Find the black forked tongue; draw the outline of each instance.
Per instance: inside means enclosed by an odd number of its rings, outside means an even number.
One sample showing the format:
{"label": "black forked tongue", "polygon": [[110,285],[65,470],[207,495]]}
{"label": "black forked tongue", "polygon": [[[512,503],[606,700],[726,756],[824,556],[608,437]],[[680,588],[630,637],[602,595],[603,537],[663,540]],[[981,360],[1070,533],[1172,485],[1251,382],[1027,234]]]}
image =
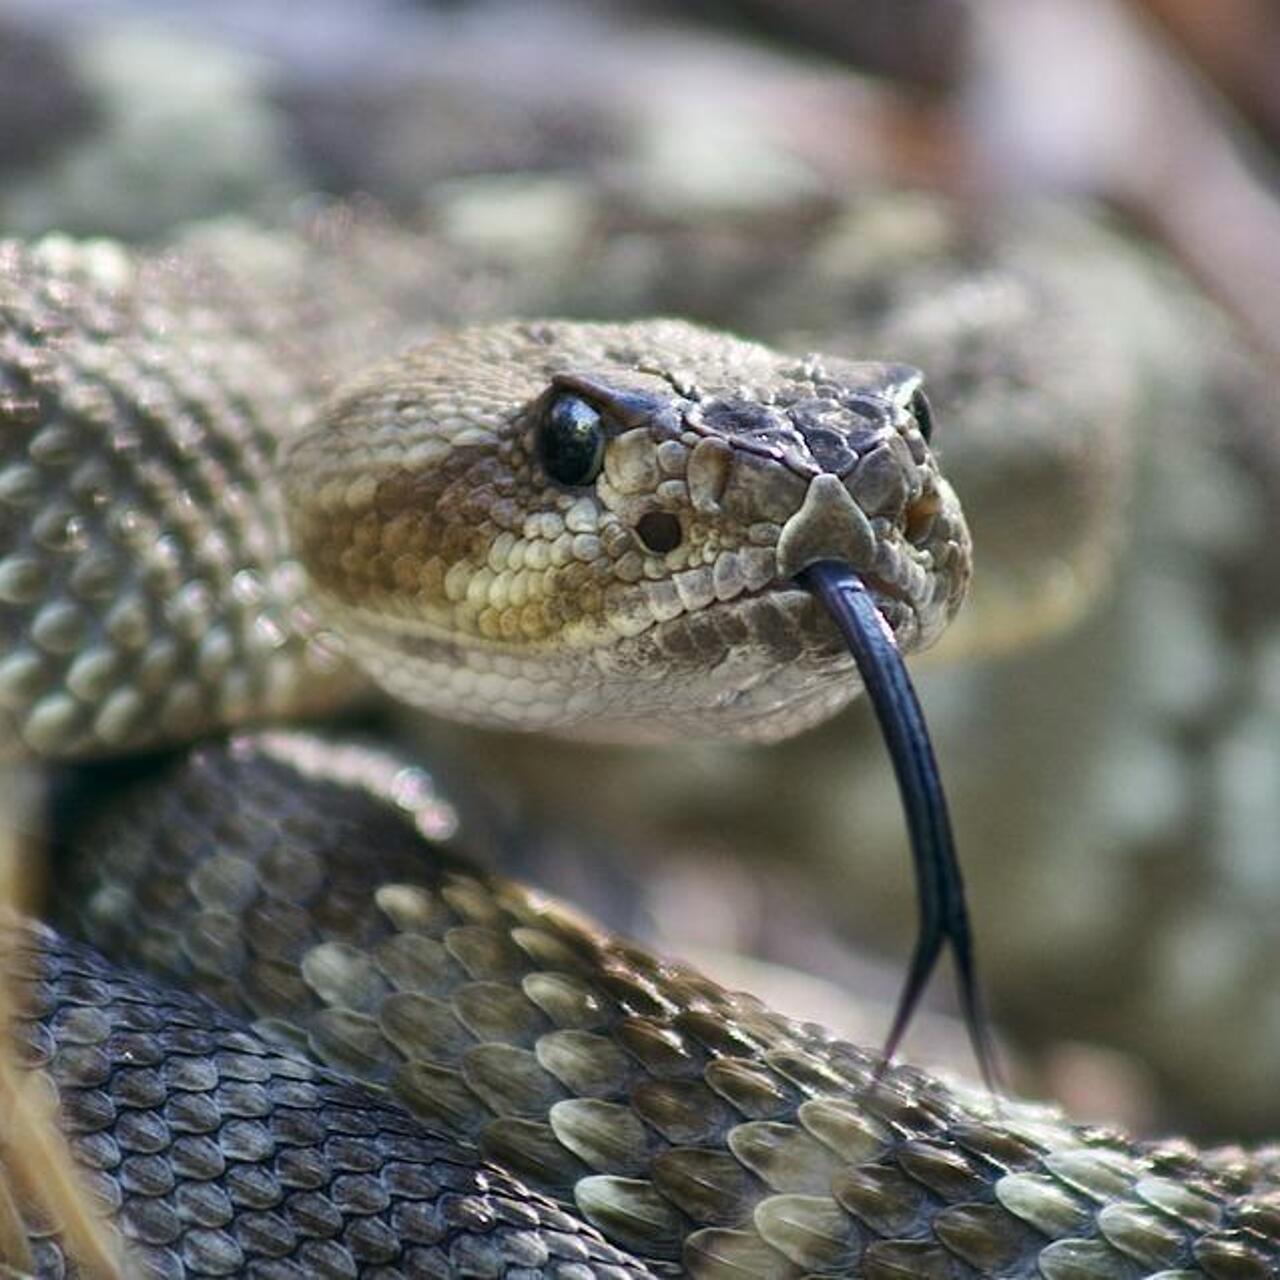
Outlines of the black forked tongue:
{"label": "black forked tongue", "polygon": [[850,648],[879,723],[892,762],[904,808],[913,857],[920,911],[920,927],[908,974],[884,1048],[877,1081],[895,1054],[945,946],[951,945],[962,1011],[977,1063],[988,1089],[996,1093],[999,1077],[991,1033],[978,988],[967,905],[943,787],[922,711],[891,631],[856,572],[842,561],[824,560],[805,567],[796,580],[821,600]]}

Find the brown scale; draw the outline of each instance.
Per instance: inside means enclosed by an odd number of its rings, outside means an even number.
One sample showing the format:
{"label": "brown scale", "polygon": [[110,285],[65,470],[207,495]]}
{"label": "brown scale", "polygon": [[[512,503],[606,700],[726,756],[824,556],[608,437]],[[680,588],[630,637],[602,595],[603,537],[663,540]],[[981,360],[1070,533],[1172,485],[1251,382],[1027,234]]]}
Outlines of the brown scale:
{"label": "brown scale", "polygon": [[78,248],[53,240],[39,247],[0,245],[0,657],[0,727],[7,742],[53,756],[119,750],[251,718],[298,701],[322,710],[349,696],[354,677],[315,646],[299,621],[297,572],[288,580],[288,555],[274,469],[275,444],[297,403],[317,397],[321,387],[304,352],[279,336],[298,313],[277,298],[272,306],[210,266],[134,260],[117,248]]}

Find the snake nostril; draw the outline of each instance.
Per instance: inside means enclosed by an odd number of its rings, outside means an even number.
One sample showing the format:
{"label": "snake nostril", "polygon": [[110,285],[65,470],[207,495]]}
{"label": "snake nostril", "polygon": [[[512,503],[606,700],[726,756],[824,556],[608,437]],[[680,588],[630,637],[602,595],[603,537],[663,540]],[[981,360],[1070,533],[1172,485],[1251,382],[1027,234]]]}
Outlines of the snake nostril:
{"label": "snake nostril", "polygon": [[673,513],[662,511],[650,511],[641,516],[636,525],[636,533],[649,551],[658,554],[664,554],[673,550],[681,544],[683,534],[679,519]]}

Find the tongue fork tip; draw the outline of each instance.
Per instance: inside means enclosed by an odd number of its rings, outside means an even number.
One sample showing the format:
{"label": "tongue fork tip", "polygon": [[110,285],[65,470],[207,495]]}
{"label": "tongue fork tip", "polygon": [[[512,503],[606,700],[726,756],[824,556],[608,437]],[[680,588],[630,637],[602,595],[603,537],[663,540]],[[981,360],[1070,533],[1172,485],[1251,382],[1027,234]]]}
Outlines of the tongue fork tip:
{"label": "tongue fork tip", "polygon": [[1000,1091],[996,1056],[977,981],[965,893],[940,776],[920,706],[892,633],[855,570],[841,560],[826,559],[811,563],[795,574],[796,581],[821,599],[850,648],[877,717],[896,776],[910,838],[921,923],[910,966],[873,1084],[883,1077],[913,1017],[945,945],[951,946],[962,1010],[971,1045],[985,1085],[993,1095]]}

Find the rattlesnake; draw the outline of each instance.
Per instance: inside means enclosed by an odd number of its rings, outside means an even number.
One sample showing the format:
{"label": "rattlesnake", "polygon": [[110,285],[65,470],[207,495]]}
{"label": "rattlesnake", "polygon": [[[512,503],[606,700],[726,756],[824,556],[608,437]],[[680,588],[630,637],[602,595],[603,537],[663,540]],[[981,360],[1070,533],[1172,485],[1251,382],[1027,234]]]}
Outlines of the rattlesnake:
{"label": "rattlesnake", "polygon": [[[49,1066],[93,1182],[159,1272],[608,1269],[680,1263],[696,1274],[1262,1274],[1276,1262],[1266,1161],[1142,1147],[1050,1113],[950,1089],[904,1067],[872,1085],[874,1058],[610,938],[560,908],[435,849],[451,832],[450,808],[396,759],[300,736],[239,736],[71,820],[65,878],[92,940],[220,995],[258,1031],[104,970],[98,960],[34,926],[16,925],[17,974],[34,1061]],[[486,356],[481,403],[506,407],[489,423],[468,412],[466,395],[424,378],[453,447],[473,450],[446,541],[461,564],[487,534],[473,495],[516,498],[536,456],[532,432],[566,395],[619,420],[591,479],[637,533],[606,553],[607,533],[569,527],[575,496],[540,516],[516,509],[505,519],[543,551],[449,566],[402,558],[421,519],[402,471],[368,481],[377,448],[300,486],[275,466],[274,426],[301,422],[370,339],[348,302],[375,285],[304,241],[251,245],[230,265],[210,255],[145,262],[111,246],[54,242],[5,250],[5,688],[14,741],[48,756],[200,734],[236,718],[340,706],[359,683],[328,626],[324,596],[354,580],[364,593],[354,649],[387,684],[403,680],[404,656],[386,648],[388,584],[412,584],[428,607],[412,616],[406,604],[394,636],[420,638],[423,665],[439,663],[444,608],[468,603],[478,651],[488,605],[519,608],[519,633],[540,642],[551,620],[590,653],[601,632],[566,604],[539,609],[532,574],[605,555],[640,641],[636,600],[658,600],[664,558],[698,546],[696,519],[739,499],[720,444],[669,436],[665,469],[646,425],[672,396],[730,413],[782,372],[895,410],[857,456],[893,455],[861,510],[879,540],[835,548],[864,558],[903,642],[931,638],[954,608],[968,570],[965,535],[910,409],[915,375],[799,359],[671,324],[605,329],[519,323],[464,339]],[[563,676],[565,696],[539,698],[546,666],[496,660],[467,684],[493,714],[545,719],[601,674],[633,691],[609,713],[622,727],[639,699],[687,733],[710,717],[746,715],[754,731],[797,727],[848,696],[849,667],[807,599],[694,634],[737,659],[722,682],[707,682],[701,719],[688,716],[697,680],[654,680],[644,644],[597,647],[603,658]],[[439,344],[332,401],[338,434],[356,417],[399,452],[424,398],[414,393]],[[537,1200],[464,1164],[466,1148],[432,1146],[436,1125],[568,1204],[633,1257],[629,1262]],[[787,481],[783,510],[745,519],[742,546],[785,556],[786,525],[809,491]],[[492,355],[582,350],[495,395]],[[391,1085],[422,1121],[292,1055],[306,1052]],[[751,680],[740,651],[777,646],[783,684]],[[660,484],[668,523],[641,556],[638,532]],[[313,511],[290,532],[275,498],[283,484]],[[291,557],[314,541],[321,592],[313,595]],[[654,354],[707,348],[711,361],[679,372]],[[505,432],[518,466],[495,476],[492,438]],[[28,1258],[57,1265],[58,1245],[36,1229]],[[749,587],[750,559],[723,580],[729,601]],[[657,605],[682,618],[717,592]],[[370,235],[394,270],[405,246]],[[803,444],[837,450],[842,438],[814,429]]]}

